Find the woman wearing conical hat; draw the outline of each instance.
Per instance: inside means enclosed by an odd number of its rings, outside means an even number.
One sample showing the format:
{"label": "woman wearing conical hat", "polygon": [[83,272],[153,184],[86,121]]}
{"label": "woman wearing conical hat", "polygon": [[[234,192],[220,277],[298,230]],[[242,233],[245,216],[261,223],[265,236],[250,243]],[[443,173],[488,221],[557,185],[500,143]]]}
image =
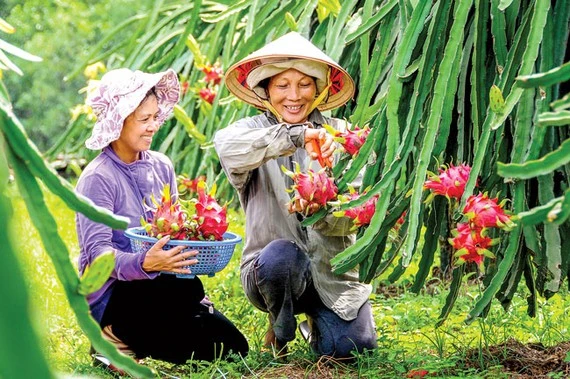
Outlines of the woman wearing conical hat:
{"label": "woman wearing conical hat", "polygon": [[349,220],[330,215],[312,226],[304,228],[301,223],[300,211],[312,213],[318,209],[313,205],[308,210],[305,202],[291,202],[287,190],[292,184],[291,179],[281,171],[282,165],[292,172],[297,163],[303,172],[320,169],[313,141],[318,141],[323,164],[332,166],[336,143],[321,125],[328,124],[341,131],[347,126],[345,121],[323,116],[322,111],[337,108],[347,102],[353,95],[354,85],[350,75],[330,58],[298,33],[292,32],[276,40],[233,65],[226,73],[226,86],[239,98],[265,112],[256,116],[240,120],[216,133],[214,143],[227,177],[238,192],[246,217],[246,239],[241,264],[241,281],[247,297],[255,307],[269,314],[269,329],[265,337],[265,346],[271,346],[282,355],[286,352],[286,344],[294,339],[297,325],[295,315],[304,313],[307,319],[299,328],[317,354],[340,358],[352,356],[352,352],[375,348],[377,337],[369,299],[371,286],[358,282],[358,273],[353,271],[342,275],[333,274],[329,260],[355,241]]}

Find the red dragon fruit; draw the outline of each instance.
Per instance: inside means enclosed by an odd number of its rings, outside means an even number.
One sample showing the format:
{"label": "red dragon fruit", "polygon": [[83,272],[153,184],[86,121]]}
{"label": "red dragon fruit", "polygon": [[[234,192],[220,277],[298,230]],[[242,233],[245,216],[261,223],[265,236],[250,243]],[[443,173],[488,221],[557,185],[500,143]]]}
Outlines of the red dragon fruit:
{"label": "red dragon fruit", "polygon": [[[375,195],[362,204],[353,208],[346,210],[336,211],[332,214],[337,217],[347,217],[353,220],[353,230],[365,225],[369,224],[374,214],[377,201],[379,196]],[[357,193],[353,188],[349,186],[349,194],[345,195],[339,195],[338,198],[340,205],[359,198],[367,192],[366,190],[361,194]]]}
{"label": "red dragon fruit", "polygon": [[351,130],[347,129],[346,131],[342,132],[338,131],[328,124],[324,124],[323,126],[328,132],[334,136],[334,140],[342,145],[345,151],[349,154],[354,157],[359,151],[361,147],[364,143],[367,137],[370,132],[370,128],[366,126],[361,130],[357,125]]}
{"label": "red dragon fruit", "polygon": [[192,218],[197,224],[196,230],[199,234],[192,239],[212,240],[223,241],[223,234],[228,230],[227,213],[226,206],[221,206],[214,197],[216,188],[215,184],[209,194],[207,191],[207,186],[205,181],[198,181],[197,188],[198,197],[194,204],[196,212]]}
{"label": "red dragon fruit", "polygon": [[216,96],[216,92],[209,88],[201,88],[199,92],[199,96],[205,101],[211,104],[213,104],[214,100]]}
{"label": "red dragon fruit", "polygon": [[449,199],[453,198],[459,200],[460,200],[464,192],[465,186],[469,178],[471,167],[465,164],[461,164],[457,167],[450,163],[449,167],[439,168],[439,176],[431,173],[428,180],[424,184],[424,189],[430,189],[432,193],[427,201],[431,200],[436,195],[440,195],[445,196]]}
{"label": "red dragon fruit", "polygon": [[212,83],[215,85],[219,85],[222,79],[224,73],[218,62],[217,62],[213,65],[206,65],[200,69],[205,74],[204,81],[207,83]]}
{"label": "red dragon fruit", "polygon": [[333,180],[326,173],[324,169],[317,172],[310,169],[305,173],[301,173],[299,164],[296,164],[295,172],[291,172],[282,165],[282,171],[291,178],[293,179],[294,183],[291,189],[297,193],[293,201],[296,199],[302,199],[308,202],[307,211],[312,204],[317,204],[319,208],[325,206],[330,201],[336,199],[338,189]]}
{"label": "red dragon fruit", "polygon": [[472,229],[468,223],[459,223],[456,230],[452,232],[454,237],[449,239],[449,243],[458,251],[454,254],[457,258],[457,263],[460,264],[467,262],[473,262],[477,264],[482,272],[484,257],[494,258],[494,255],[487,248],[497,243],[500,239],[492,239],[485,235],[485,229],[478,228]]}
{"label": "red dragon fruit", "polygon": [[200,175],[194,179],[191,179],[185,175],[178,175],[177,180],[179,196],[182,198],[189,199],[197,194],[197,186],[200,181],[206,181],[206,175]]}
{"label": "red dragon fruit", "polygon": [[178,202],[173,202],[170,191],[170,185],[166,184],[162,190],[160,203],[151,195],[151,200],[156,208],[153,212],[152,218],[147,221],[141,218],[141,224],[145,229],[149,236],[160,238],[168,235],[173,239],[184,239],[187,232],[188,226],[187,216],[185,211]]}
{"label": "red dragon fruit", "polygon": [[514,226],[514,222],[512,221],[510,216],[506,214],[503,208],[506,201],[506,199],[499,204],[497,202],[498,198],[490,199],[486,193],[484,194],[473,195],[469,197],[463,210],[463,214],[468,218],[470,224],[475,228],[483,228],[496,227],[504,229],[510,229]]}

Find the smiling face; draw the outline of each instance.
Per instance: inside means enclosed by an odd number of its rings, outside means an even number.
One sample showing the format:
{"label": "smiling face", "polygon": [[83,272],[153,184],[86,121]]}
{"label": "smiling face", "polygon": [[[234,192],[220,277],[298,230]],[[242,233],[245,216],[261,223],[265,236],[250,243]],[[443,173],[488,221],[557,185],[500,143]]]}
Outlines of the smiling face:
{"label": "smiling face", "polygon": [[120,136],[116,141],[111,142],[111,146],[119,158],[126,163],[131,163],[137,160],[140,152],[148,150],[151,145],[153,136],[158,130],[160,125],[157,120],[159,112],[158,104],[156,95],[150,93],[141,103],[136,110],[125,119]]}
{"label": "smiling face", "polygon": [[314,78],[294,69],[289,69],[270,78],[267,89],[269,97],[269,101],[286,122],[291,123],[298,123],[305,122],[308,117],[307,111],[315,99],[317,88]]}

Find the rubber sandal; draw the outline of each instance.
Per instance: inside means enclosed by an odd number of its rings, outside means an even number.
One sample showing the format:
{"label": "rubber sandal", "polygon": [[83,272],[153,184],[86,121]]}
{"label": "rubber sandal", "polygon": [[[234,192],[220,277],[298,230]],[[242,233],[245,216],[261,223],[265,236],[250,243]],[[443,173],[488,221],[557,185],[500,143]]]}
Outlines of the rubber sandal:
{"label": "rubber sandal", "polygon": [[305,341],[310,342],[311,338],[311,329],[307,320],[305,320],[300,323],[299,322],[298,328],[302,336],[305,340]]}

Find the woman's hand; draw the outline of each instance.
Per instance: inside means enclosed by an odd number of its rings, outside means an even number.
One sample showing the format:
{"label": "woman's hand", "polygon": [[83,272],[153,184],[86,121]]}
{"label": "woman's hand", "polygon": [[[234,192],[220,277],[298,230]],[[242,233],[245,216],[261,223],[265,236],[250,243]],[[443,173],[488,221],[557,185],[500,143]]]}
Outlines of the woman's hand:
{"label": "woman's hand", "polygon": [[[307,128],[304,135],[305,144],[305,148],[309,155],[313,160],[317,160],[320,156],[328,167],[332,167],[333,154],[336,149],[333,136],[324,129],[322,128],[319,129]],[[320,146],[320,151],[316,150],[316,146]],[[315,140],[318,144],[314,144]]]}
{"label": "woman's hand", "polygon": [[184,274],[190,274],[192,270],[184,267],[195,265],[199,261],[196,259],[187,260],[193,256],[194,257],[198,254],[197,250],[181,252],[186,246],[177,246],[168,250],[163,250],[163,248],[169,241],[169,236],[165,236],[149,249],[143,262],[142,269],[147,272],[160,271],[166,271]]}

